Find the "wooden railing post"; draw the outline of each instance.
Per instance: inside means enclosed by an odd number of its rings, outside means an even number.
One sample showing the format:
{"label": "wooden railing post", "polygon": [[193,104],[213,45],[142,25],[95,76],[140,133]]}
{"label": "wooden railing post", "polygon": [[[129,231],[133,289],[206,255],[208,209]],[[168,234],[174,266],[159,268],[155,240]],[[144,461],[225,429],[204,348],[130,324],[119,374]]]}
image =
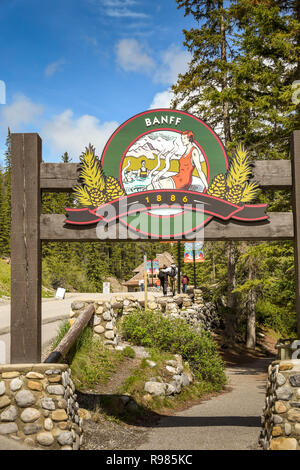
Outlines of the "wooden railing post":
{"label": "wooden railing post", "polygon": [[35,132],[26,134],[11,134],[11,151],[12,155],[11,170],[11,296],[11,363],[39,363],[41,359],[41,255],[40,232],[40,174],[41,152],[42,146],[40,137]]}
{"label": "wooden railing post", "polygon": [[300,130],[298,130],[293,133],[291,150],[292,172],[292,190],[293,208],[294,230],[294,246],[295,268],[296,299],[297,330],[299,340],[300,338],[300,271],[299,273],[300,265]]}

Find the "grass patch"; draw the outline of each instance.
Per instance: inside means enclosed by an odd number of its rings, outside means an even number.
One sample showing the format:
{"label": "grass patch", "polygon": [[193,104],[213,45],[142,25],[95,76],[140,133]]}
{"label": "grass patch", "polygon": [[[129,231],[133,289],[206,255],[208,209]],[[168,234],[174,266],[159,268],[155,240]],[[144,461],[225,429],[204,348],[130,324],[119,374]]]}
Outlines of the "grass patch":
{"label": "grass patch", "polygon": [[[69,364],[72,372],[72,377],[74,381],[75,385],[78,390],[95,390],[98,384],[103,384],[107,383],[111,376],[117,372],[117,367],[123,362],[125,358],[134,357],[134,350],[128,347],[121,351],[110,350],[104,347],[103,339],[95,337],[92,329],[88,325],[76,340],[67,354],[63,361]],[[54,350],[68,331],[70,327],[69,321],[65,321],[61,326],[57,335],[52,344],[52,350]]]}

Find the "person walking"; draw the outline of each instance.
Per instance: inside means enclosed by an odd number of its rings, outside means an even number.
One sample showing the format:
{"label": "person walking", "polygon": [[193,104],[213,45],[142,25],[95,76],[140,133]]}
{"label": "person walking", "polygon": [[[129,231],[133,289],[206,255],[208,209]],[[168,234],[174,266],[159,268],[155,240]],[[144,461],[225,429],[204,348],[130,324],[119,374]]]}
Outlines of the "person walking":
{"label": "person walking", "polygon": [[170,280],[171,291],[173,296],[175,295],[176,289],[176,281],[177,271],[178,271],[176,266],[175,263],[172,263],[169,267],[165,269]]}
{"label": "person walking", "polygon": [[170,267],[170,271],[169,274],[171,289],[173,297],[174,296],[176,292],[176,283],[177,271],[178,271],[176,266],[175,263],[172,263]]}
{"label": "person walking", "polygon": [[159,280],[160,280],[163,291],[163,293],[166,297],[167,293],[168,281],[168,274],[167,269],[168,269],[166,265],[163,265],[163,269],[160,270],[158,276]]}
{"label": "person walking", "polygon": [[144,292],[144,279],[141,279],[139,282],[139,286],[140,292]]}
{"label": "person walking", "polygon": [[182,282],[182,289],[183,293],[186,293],[187,292],[187,288],[189,281],[189,280],[188,276],[184,273],[182,277],[181,284]]}

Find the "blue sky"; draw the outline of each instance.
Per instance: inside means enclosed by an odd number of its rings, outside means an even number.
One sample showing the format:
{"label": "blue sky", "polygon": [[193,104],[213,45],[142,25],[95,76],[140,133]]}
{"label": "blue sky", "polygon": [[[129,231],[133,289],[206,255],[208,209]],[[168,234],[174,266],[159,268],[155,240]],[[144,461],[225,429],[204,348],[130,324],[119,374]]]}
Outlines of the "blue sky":
{"label": "blue sky", "polygon": [[12,132],[38,132],[43,140],[43,160],[57,162],[61,154],[67,150],[75,162],[84,148],[90,142],[94,144],[99,155],[108,138],[117,126],[132,116],[147,109],[159,107],[168,107],[170,98],[169,88],[176,80],[177,74],[185,72],[190,56],[182,44],[184,40],[182,29],[188,29],[195,25],[190,18],[185,18],[183,10],[178,10],[176,0],[0,0],[0,48],[1,56],[0,79],[6,83],[6,104],[0,104],[0,163],[2,162],[8,125]]}

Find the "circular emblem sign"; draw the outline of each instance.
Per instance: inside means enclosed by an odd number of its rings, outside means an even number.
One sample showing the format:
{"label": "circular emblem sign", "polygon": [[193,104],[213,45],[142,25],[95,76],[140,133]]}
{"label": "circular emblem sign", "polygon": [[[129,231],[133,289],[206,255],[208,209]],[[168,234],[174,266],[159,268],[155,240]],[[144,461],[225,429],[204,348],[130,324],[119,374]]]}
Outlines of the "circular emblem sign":
{"label": "circular emblem sign", "polygon": [[80,224],[91,224],[103,219],[108,223],[117,220],[124,226],[144,237],[167,239],[186,237],[196,232],[214,217],[226,220],[232,218],[245,221],[261,220],[267,218],[263,210],[267,205],[247,205],[256,196],[258,189],[256,183],[248,181],[251,175],[251,166],[247,153],[243,147],[239,146],[229,166],[225,149],[220,139],[210,127],[198,118],[183,111],[167,109],[157,109],[141,113],[129,119],[118,128],[109,139],[104,149],[100,160],[96,157],[94,149],[90,144],[81,157],[81,177],[84,184],[74,189],[84,209],[67,209],[68,216],[67,223]]}
{"label": "circular emblem sign", "polygon": [[[190,202],[186,196],[187,190],[197,193],[206,193],[209,183],[217,174],[226,172],[228,168],[228,162],[226,152],[219,138],[208,125],[194,116],[182,111],[166,109],[157,109],[138,114],[120,126],[111,137],[106,145],[102,155],[101,162],[105,174],[118,175],[123,188],[126,194],[143,193],[144,201],[138,200],[148,205],[151,197],[151,207],[156,205],[161,207],[143,213],[139,221],[139,228],[135,224],[136,214],[120,217],[120,221],[134,230],[141,231],[141,228],[149,227],[147,235],[165,238],[182,235],[192,231],[210,220],[212,216],[201,212],[185,212],[184,207]],[[177,208],[177,204],[183,207]]]}

